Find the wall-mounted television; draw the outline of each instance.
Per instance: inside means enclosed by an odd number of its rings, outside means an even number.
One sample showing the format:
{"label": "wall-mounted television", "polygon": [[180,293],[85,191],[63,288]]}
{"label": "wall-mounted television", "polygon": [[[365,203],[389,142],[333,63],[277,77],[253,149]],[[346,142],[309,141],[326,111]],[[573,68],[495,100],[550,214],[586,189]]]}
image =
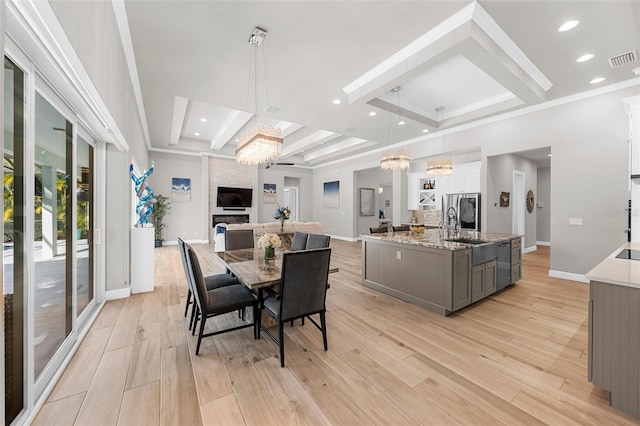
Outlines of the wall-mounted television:
{"label": "wall-mounted television", "polygon": [[249,208],[252,204],[252,189],[248,188],[222,187],[218,187],[217,192],[217,207],[228,208]]}

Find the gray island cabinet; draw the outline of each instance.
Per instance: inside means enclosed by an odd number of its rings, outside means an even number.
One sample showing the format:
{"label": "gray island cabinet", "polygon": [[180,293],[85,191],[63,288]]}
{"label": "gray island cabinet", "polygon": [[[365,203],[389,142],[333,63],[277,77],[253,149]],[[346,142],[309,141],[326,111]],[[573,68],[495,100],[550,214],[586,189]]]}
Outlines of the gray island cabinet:
{"label": "gray island cabinet", "polygon": [[610,392],[610,405],[640,419],[640,332],[640,259],[640,243],[630,242],[625,244],[615,251],[587,274],[590,284],[588,335],[588,380],[597,386]]}
{"label": "gray island cabinet", "polygon": [[[502,234],[474,233],[473,239],[468,238],[461,242],[439,238],[438,230],[426,230],[424,234],[414,235],[408,232],[387,233],[362,236],[363,264],[362,276],[364,285],[442,315],[448,315],[496,292],[498,279],[498,261],[495,248],[490,245],[505,241],[511,242],[507,247],[508,285],[520,279],[520,238],[514,235]],[[480,246],[495,250],[484,253],[484,257],[478,256]],[[517,249],[517,255],[511,254]]]}

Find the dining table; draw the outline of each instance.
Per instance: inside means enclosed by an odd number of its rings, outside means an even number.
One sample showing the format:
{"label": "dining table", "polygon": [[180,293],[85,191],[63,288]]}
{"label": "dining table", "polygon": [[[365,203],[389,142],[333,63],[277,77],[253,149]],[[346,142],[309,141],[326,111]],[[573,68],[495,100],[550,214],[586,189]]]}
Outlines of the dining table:
{"label": "dining table", "polygon": [[[260,248],[245,248],[225,251],[215,252],[216,257],[225,267],[229,271],[243,284],[251,290],[260,290],[266,288],[270,288],[277,292],[279,288],[282,273],[281,271],[284,251],[276,249],[275,254],[275,258],[265,260],[264,249]],[[330,264],[329,269],[329,273],[336,273],[340,269]],[[261,290],[257,294],[261,297]]]}

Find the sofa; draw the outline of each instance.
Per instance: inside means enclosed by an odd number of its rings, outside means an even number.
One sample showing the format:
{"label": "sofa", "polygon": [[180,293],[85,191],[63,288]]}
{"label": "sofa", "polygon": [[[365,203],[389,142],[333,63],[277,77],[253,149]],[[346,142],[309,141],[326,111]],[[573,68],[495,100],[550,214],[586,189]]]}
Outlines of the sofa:
{"label": "sofa", "polygon": [[[279,222],[255,223],[229,224],[217,224],[214,233],[214,252],[225,251],[225,237],[224,232],[227,230],[233,230],[252,229],[254,232],[254,239],[265,233],[279,233],[281,228],[281,223]],[[283,231],[287,233],[292,233],[296,231],[300,231],[317,234],[325,234],[324,230],[322,226],[319,222],[307,222],[285,221]]]}

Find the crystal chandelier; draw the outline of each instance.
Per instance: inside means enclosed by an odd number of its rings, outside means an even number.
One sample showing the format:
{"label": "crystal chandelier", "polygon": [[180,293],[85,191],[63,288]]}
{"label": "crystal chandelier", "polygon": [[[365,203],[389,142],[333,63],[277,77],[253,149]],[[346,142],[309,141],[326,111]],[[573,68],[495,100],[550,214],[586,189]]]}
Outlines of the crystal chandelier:
{"label": "crystal chandelier", "polygon": [[452,174],[452,158],[440,158],[427,160],[427,176],[446,176]]}
{"label": "crystal chandelier", "polygon": [[389,150],[384,152],[381,161],[380,165],[382,170],[404,170],[409,168],[410,164],[410,160],[407,155],[397,154]]}
{"label": "crystal chandelier", "polygon": [[[404,170],[410,168],[410,159],[406,152],[402,149],[387,149],[382,155],[380,166],[382,170]],[[399,108],[400,110],[399,101],[399,96],[400,86],[396,86],[390,91],[397,97],[398,119],[398,124],[400,125],[404,124],[400,119]],[[389,118],[388,139],[388,143],[390,143],[391,123],[392,111],[390,111]]]}
{"label": "crystal chandelier", "polygon": [[[438,157],[440,158],[428,159],[427,162],[427,169],[426,167],[427,176],[431,177],[442,176],[447,176],[452,174],[452,159],[449,157]],[[445,150],[444,143],[444,133],[442,139],[442,152],[446,151]]]}
{"label": "crystal chandelier", "polygon": [[[236,162],[243,165],[256,165],[267,162],[279,156],[281,152],[283,141],[281,134],[281,130],[268,124],[263,124],[258,122],[258,98],[257,75],[257,59],[255,50],[262,42],[267,34],[266,30],[256,27],[253,31],[249,41],[253,48],[254,64],[255,68],[254,77],[255,81],[254,88],[255,90],[254,95],[256,114],[256,124],[240,138],[235,152]],[[266,71],[265,73],[265,88],[266,86]]]}

